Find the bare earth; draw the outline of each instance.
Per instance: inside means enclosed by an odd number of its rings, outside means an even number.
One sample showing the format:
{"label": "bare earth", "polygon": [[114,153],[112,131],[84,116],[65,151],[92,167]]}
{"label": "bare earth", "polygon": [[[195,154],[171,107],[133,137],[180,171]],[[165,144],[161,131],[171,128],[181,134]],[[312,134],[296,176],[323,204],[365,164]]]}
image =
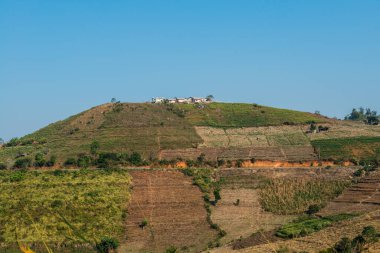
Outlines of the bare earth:
{"label": "bare earth", "polygon": [[[294,218],[294,216],[288,215],[276,215],[262,210],[259,202],[257,190],[253,189],[226,189],[221,191],[222,200],[218,202],[217,206],[212,208],[212,221],[219,224],[221,228],[227,232],[227,235],[223,238],[222,242],[225,243],[241,237],[246,237],[259,230],[268,231],[278,227]],[[239,205],[236,205],[237,199],[241,199]]]}
{"label": "bare earth", "polygon": [[[128,211],[129,214],[126,223],[126,242],[121,248],[120,252],[164,252],[169,246],[174,246],[185,251],[198,251],[207,247],[208,242],[212,241],[216,236],[215,230],[212,230],[206,220],[207,217],[202,194],[197,186],[192,185],[192,179],[177,171],[166,171],[152,170],[148,171],[140,170],[130,170],[133,186],[132,197]],[[139,226],[145,218],[148,222],[148,227],[142,228]]]}

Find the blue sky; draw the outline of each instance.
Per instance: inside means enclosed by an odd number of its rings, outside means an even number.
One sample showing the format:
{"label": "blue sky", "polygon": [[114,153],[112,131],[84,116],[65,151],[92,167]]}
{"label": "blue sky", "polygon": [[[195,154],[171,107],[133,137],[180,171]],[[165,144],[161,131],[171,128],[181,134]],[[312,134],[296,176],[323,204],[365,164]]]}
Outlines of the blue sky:
{"label": "blue sky", "polygon": [[0,0],[0,137],[7,139],[29,133],[51,123],[99,104],[108,102],[113,96],[122,101],[143,102],[154,96],[205,96],[212,93],[217,100],[256,103],[272,106],[313,112],[318,109],[324,115],[342,117],[354,107],[363,106],[380,111],[380,1],[374,0],[356,1],[327,1],[221,0],[133,0],[114,1],[78,0],[53,1],[41,0]]}

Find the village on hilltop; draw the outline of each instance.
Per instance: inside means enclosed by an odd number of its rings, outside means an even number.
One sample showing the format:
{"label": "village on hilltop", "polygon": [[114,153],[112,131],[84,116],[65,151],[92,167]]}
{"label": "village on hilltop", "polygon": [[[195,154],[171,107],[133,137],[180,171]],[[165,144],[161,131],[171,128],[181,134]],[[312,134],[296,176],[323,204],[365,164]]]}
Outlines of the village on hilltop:
{"label": "village on hilltop", "polygon": [[214,98],[213,95],[209,95],[206,97],[196,97],[180,98],[176,98],[178,97],[168,99],[163,97],[158,97],[152,98],[152,103],[161,103],[176,104],[174,103],[183,104],[189,104],[204,103],[208,103],[212,102]]}

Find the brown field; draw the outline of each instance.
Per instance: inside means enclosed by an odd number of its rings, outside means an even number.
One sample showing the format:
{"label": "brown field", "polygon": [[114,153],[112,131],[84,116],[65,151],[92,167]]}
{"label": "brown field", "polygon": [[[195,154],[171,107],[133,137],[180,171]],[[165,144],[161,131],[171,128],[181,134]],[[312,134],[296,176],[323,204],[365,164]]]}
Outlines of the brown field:
{"label": "brown field", "polygon": [[[225,189],[221,191],[221,201],[216,205],[218,206],[212,208],[212,218],[213,222],[217,223],[221,228],[227,232],[226,236],[222,239],[222,243],[225,243],[241,237],[249,237],[251,234],[260,230],[267,231],[272,230],[293,219],[295,216],[287,215],[276,215],[262,210],[259,202],[257,190],[253,189]],[[240,201],[239,205],[235,205],[237,200],[238,198]]]}
{"label": "brown field", "polygon": [[[288,240],[269,243],[234,251],[232,252],[242,253],[274,253],[282,247],[286,247],[297,252],[304,251],[311,253],[315,253],[332,246],[343,237],[348,237],[352,239],[362,231],[363,227],[372,225],[378,230],[380,230],[380,211],[376,211],[354,218],[351,220],[340,222],[332,226],[305,237]],[[231,252],[233,250],[228,246],[217,248],[210,252],[220,253]],[[380,252],[380,242],[371,247],[370,253]]]}
{"label": "brown field", "polygon": [[[132,177],[133,188],[132,197],[128,210],[128,214],[126,226],[126,237],[127,239],[120,252],[164,252],[167,247],[174,246],[184,252],[191,252],[198,251],[207,247],[208,243],[216,238],[216,231],[212,230],[206,220],[206,212],[202,195],[198,187],[193,185],[190,177],[187,177],[178,171],[146,170],[131,170],[130,173]],[[143,230],[139,225],[145,218],[149,223]]]}
{"label": "brown field", "polygon": [[334,214],[340,212],[366,212],[376,210],[380,210],[380,171],[376,171],[371,173],[370,175],[363,178],[356,184],[345,190],[339,197],[335,199],[326,206],[321,212],[322,215]]}
{"label": "brown field", "polygon": [[205,160],[215,161],[219,159],[230,160],[235,160],[242,159],[247,160],[254,158],[258,160],[271,161],[303,161],[318,160],[314,150],[311,146],[293,146],[291,147],[260,147],[226,148],[191,148],[187,149],[165,150],[161,150],[159,157],[168,160],[175,159],[179,157],[186,159],[196,160],[201,154],[205,154]]}
{"label": "brown field", "polygon": [[329,131],[310,134],[305,134],[310,125],[280,126],[250,127],[240,128],[226,128],[228,129],[199,126],[195,128],[198,135],[202,138],[203,142],[199,147],[212,147],[216,148],[227,147],[265,147],[288,146],[311,146],[310,141],[312,140],[338,138],[342,138],[364,136],[380,136],[380,126],[369,126],[359,122],[337,121],[332,123],[319,124],[321,125],[330,127]]}

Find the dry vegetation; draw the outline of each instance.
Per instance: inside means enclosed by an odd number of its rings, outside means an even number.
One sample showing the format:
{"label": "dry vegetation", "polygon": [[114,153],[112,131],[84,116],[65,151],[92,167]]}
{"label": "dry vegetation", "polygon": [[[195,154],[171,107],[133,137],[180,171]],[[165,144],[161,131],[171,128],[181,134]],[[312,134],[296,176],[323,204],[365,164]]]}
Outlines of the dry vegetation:
{"label": "dry vegetation", "polygon": [[[47,172],[37,171],[0,171],[0,252],[20,242],[29,245],[35,245],[31,248],[40,248],[44,241],[54,249],[59,249],[59,252],[72,252],[73,247],[77,248],[78,252],[85,252],[85,249],[90,250],[102,237],[111,237],[118,240],[122,239],[124,229],[123,222],[129,197],[130,176],[124,171],[87,170],[67,171],[56,170]],[[83,247],[82,251],[78,250]]]}
{"label": "dry vegetation", "polygon": [[260,190],[260,202],[264,210],[279,214],[299,214],[305,212],[310,205],[324,206],[329,201],[341,194],[344,189],[350,185],[350,181],[334,180],[320,180],[322,179],[312,180],[298,179],[294,180],[288,179],[273,179]]}

